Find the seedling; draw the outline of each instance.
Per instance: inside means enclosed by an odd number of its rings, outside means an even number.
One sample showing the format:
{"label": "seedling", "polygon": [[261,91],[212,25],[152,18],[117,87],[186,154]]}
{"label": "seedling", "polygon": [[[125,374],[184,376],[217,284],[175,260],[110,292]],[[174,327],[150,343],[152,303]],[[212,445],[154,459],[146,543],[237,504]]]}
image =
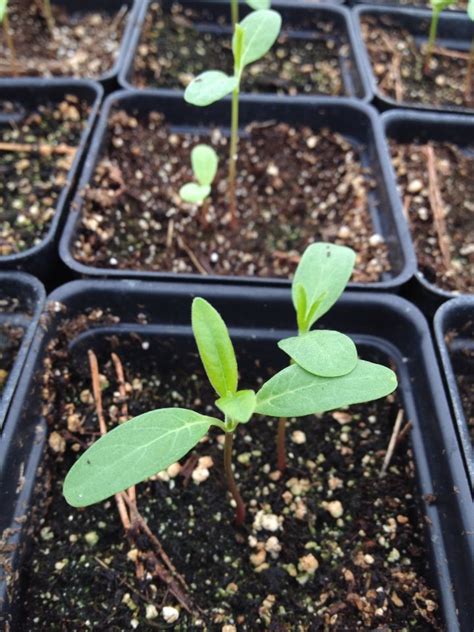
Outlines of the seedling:
{"label": "seedling", "polygon": [[437,36],[439,18],[442,11],[454,3],[455,0],[430,0],[430,4],[432,9],[432,15],[430,25],[429,35],[425,59],[425,72],[428,73],[433,52]]}
{"label": "seedling", "polygon": [[201,222],[203,226],[207,226],[207,201],[211,191],[211,186],[217,172],[218,164],[218,156],[212,147],[204,144],[199,144],[191,151],[191,160],[193,172],[197,182],[188,183],[181,187],[179,194],[183,201],[190,203],[201,205]]}
{"label": "seedling", "polygon": [[[271,5],[271,0],[246,0],[247,5],[254,10],[270,9]],[[233,27],[238,22],[239,18],[239,13],[238,0],[231,0],[231,14]]]}
{"label": "seedling", "polygon": [[0,22],[1,22],[7,46],[10,52],[12,70],[12,74],[17,74],[17,60],[16,51],[10,29],[9,17],[8,12],[8,0],[0,0]]}
{"label": "seedling", "polygon": [[[239,425],[248,423],[255,413],[277,417],[293,417],[304,416],[384,397],[396,389],[397,381],[394,372],[383,366],[358,359],[352,343],[342,335],[327,335],[319,348],[315,337],[308,338],[313,352],[303,346],[295,348],[291,338],[280,343],[295,362],[266,381],[257,393],[251,389],[239,390],[237,360],[227,328],[219,313],[204,298],[195,298],[192,305],[192,326],[199,354],[208,378],[219,398],[214,403],[224,418],[205,415],[185,408],[165,408],[147,412],[115,428],[95,442],[77,461],[66,476],[63,492],[68,503],[80,507],[97,503],[138,483],[167,468],[196,446],[213,426],[224,432],[224,469],[229,490],[236,504],[236,523],[243,524],[245,517],[245,506],[233,476],[232,457],[234,433]],[[296,308],[302,310],[304,295],[306,323],[310,323],[327,311],[334,301],[341,281],[323,280],[327,268],[321,271],[322,295],[315,296],[313,285],[309,286],[304,265],[298,279],[303,290],[297,290]]]}
{"label": "seedling", "polygon": [[[304,253],[297,267],[292,285],[292,299],[296,314],[298,336],[280,341],[279,347],[289,355],[292,362],[296,362],[303,368],[313,374],[325,377],[337,378],[351,372],[357,364],[357,349],[349,337],[334,331],[310,331],[311,327],[334,305],[344,290],[351,276],[355,261],[355,253],[351,248],[323,243],[316,243],[309,246]],[[286,419],[282,417],[279,421],[277,437],[277,462],[279,470],[283,471],[286,466],[286,450],[285,445]]]}
{"label": "seedling", "polygon": [[271,48],[279,35],[281,27],[281,16],[273,10],[258,10],[252,12],[239,23],[235,23],[232,45],[234,64],[234,74],[230,76],[221,71],[215,70],[206,71],[194,79],[188,86],[185,92],[184,97],[187,102],[198,107],[204,107],[212,104],[232,93],[231,132],[229,150],[228,197],[231,227],[235,229],[237,225],[236,174],[236,166],[238,151],[239,99],[241,80],[245,67],[263,57]]}

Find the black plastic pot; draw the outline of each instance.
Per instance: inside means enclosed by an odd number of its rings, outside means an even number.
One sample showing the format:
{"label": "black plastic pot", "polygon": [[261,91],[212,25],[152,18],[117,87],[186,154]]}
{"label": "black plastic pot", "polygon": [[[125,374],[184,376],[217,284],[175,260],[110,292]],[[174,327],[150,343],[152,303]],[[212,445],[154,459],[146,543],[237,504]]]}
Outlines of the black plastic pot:
{"label": "black plastic pot", "polygon": [[[367,5],[389,7],[394,7],[398,8],[402,7],[413,8],[429,8],[429,1],[424,2],[420,0],[350,0],[348,4],[352,6]],[[458,11],[465,12],[465,9],[455,6],[446,7],[446,11]]]}
{"label": "black plastic pot", "polygon": [[[315,0],[272,0],[272,7],[282,15],[283,21],[283,31],[287,31],[292,37],[310,39],[311,33],[301,28],[301,24],[307,19],[332,21],[340,31],[349,48],[349,57],[344,59],[341,55],[341,69],[345,90],[345,96],[358,98],[367,102],[372,99],[373,93],[364,70],[359,48],[356,44],[356,40],[349,12],[345,7],[333,5]],[[222,34],[228,33],[231,38],[231,28],[217,27],[212,22],[219,17],[228,18],[230,11],[229,0],[187,0],[181,3],[187,7],[195,8],[205,12],[211,18],[198,25],[200,30],[208,29],[211,33]],[[153,0],[143,2],[137,17],[137,22],[130,39],[128,52],[119,76],[119,82],[124,88],[131,89],[137,88],[133,83],[133,67],[136,49],[139,44],[148,6]],[[241,15],[243,16],[251,10],[246,4],[241,4]],[[169,5],[172,0],[162,0],[162,4]],[[166,89],[171,94],[175,94],[178,90]],[[343,46],[341,41],[338,46]]]}
{"label": "black plastic pot", "polygon": [[[253,121],[277,120],[296,125],[307,125],[315,129],[326,127],[340,133],[360,151],[363,165],[371,165],[376,185],[370,198],[370,211],[375,231],[383,236],[388,245],[392,272],[387,274],[381,281],[368,284],[355,284],[350,287],[368,287],[379,290],[397,289],[413,275],[415,263],[413,251],[406,223],[396,201],[397,193],[390,169],[389,158],[377,114],[371,107],[354,100],[331,98],[317,98],[260,97],[247,95],[241,98],[241,125],[244,126]],[[288,286],[288,280],[208,275],[204,277],[194,274],[181,274],[100,268],[83,265],[74,259],[71,251],[76,229],[81,218],[82,192],[92,178],[96,165],[100,159],[107,132],[107,123],[112,109],[119,108],[145,115],[150,111],[162,111],[176,130],[205,132],[210,126],[229,126],[230,101],[224,100],[208,108],[195,108],[185,103],[181,96],[164,94],[160,91],[124,91],[112,95],[105,101],[74,201],[60,243],[60,257],[78,275],[125,277],[181,281],[203,280],[213,282],[226,281],[262,285],[272,284]]]}
{"label": "black plastic pot", "polygon": [[[16,272],[0,272],[0,324],[17,327],[23,330],[23,335],[13,364],[0,396],[0,434],[13,396],[20,377],[22,368],[42,311],[45,298],[45,290],[38,280],[27,274]],[[13,299],[16,305],[12,311],[8,305]],[[4,343],[0,339],[0,347]]]}
{"label": "black plastic pot", "polygon": [[[46,429],[39,402],[43,361],[46,347],[53,338],[63,315],[70,317],[81,314],[88,308],[109,309],[121,319],[117,324],[92,326],[71,339],[67,347],[79,354],[78,363],[87,367],[87,348],[110,350],[110,343],[118,337],[133,337],[136,353],[144,354],[143,363],[156,351],[158,341],[169,344],[171,348],[195,352],[190,325],[191,298],[199,294],[211,301],[222,314],[229,326],[238,354],[248,350],[254,359],[257,355],[277,369],[287,362],[276,348],[275,341],[294,332],[294,315],[289,289],[262,288],[258,293],[248,293],[244,287],[200,284],[179,285],[130,281],[77,281],[61,287],[49,297],[48,325],[37,332],[7,423],[7,432],[0,440],[0,501],[3,509],[0,519],[0,530],[13,527],[7,542],[12,578],[20,567],[29,543],[30,515],[40,503],[33,490],[41,473],[42,451]],[[427,324],[420,312],[408,302],[396,296],[370,293],[346,293],[324,320],[324,325],[350,333],[371,357],[390,359],[397,367],[400,385],[399,394],[408,418],[412,423],[411,439],[420,491],[420,501],[427,531],[427,542],[432,560],[433,581],[438,587],[446,629],[450,631],[471,630],[474,622],[471,600],[474,587],[474,568],[471,563],[474,548],[472,500]],[[14,618],[21,594],[11,581],[8,594],[4,583],[0,586],[0,601],[5,620]],[[169,354],[160,354],[160,362],[168,366]],[[24,475],[24,484],[17,488],[19,473]]]}
{"label": "black plastic pot", "polygon": [[[119,53],[112,67],[100,76],[93,79],[101,82],[104,86],[110,89],[115,88],[118,75],[122,67],[127,53],[129,41],[136,21],[137,15],[141,0],[52,0],[52,3],[66,8],[71,14],[82,14],[93,11],[102,11],[112,15],[117,14],[124,6],[129,9],[125,18],[125,25],[122,37]],[[92,79],[88,77],[79,77],[77,78]],[[13,78],[7,81],[15,80]]]}
{"label": "black plastic pot", "polygon": [[[460,297],[447,302],[437,311],[434,321],[434,331],[444,371],[444,375],[447,385],[456,424],[459,439],[470,481],[472,493],[474,497],[474,447],[469,431],[465,413],[455,375],[470,376],[474,375],[474,297]],[[466,356],[465,351],[471,351],[471,357]],[[446,337],[451,332],[453,336]],[[474,398],[474,392],[470,395]]]}
{"label": "black plastic pot", "polygon": [[90,111],[67,181],[57,201],[56,210],[48,231],[41,243],[20,253],[0,256],[0,269],[16,269],[32,273],[39,278],[47,285],[57,286],[62,281],[59,258],[57,252],[58,236],[64,222],[65,210],[71,198],[98,111],[103,92],[101,85],[94,82],[78,80],[65,81],[37,79],[33,80],[0,81],[0,96],[3,101],[8,101],[18,104],[18,113],[1,114],[0,123],[5,127],[19,121],[28,113],[28,109],[49,102],[60,102],[66,94],[74,95],[90,104]]}
{"label": "black plastic pot", "polygon": [[[435,141],[456,144],[461,148],[471,152],[474,144],[474,117],[456,114],[439,114],[397,110],[384,113],[381,118],[385,136],[400,143],[424,142]],[[445,301],[458,295],[459,293],[444,290],[427,280],[418,268],[415,273],[416,278],[412,281],[408,290],[408,296],[418,304],[426,314],[432,316],[438,307]],[[403,215],[403,203],[401,198],[398,194],[397,205],[398,209]],[[396,182],[396,176],[391,163],[390,169]]]}
{"label": "black plastic pot", "polygon": [[[381,17],[392,20],[413,35],[417,42],[427,42],[432,12],[426,9],[408,8],[401,8],[386,6],[372,6],[363,4],[352,9],[354,28],[358,49],[361,55],[365,72],[371,89],[380,108],[404,107],[418,109],[464,113],[473,114],[474,109],[455,106],[428,106],[418,102],[398,101],[383,94],[379,89],[370,58],[361,32],[361,17],[366,16]],[[474,34],[474,24],[465,13],[450,11],[443,11],[439,19],[437,41],[440,46],[459,49],[469,52]]]}

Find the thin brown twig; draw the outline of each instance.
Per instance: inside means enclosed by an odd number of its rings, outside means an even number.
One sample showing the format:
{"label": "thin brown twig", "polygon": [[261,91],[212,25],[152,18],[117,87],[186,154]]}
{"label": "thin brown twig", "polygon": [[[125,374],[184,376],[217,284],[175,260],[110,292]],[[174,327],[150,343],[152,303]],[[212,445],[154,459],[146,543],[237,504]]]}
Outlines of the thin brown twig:
{"label": "thin brown twig", "polygon": [[170,249],[172,245],[174,233],[174,220],[171,218],[168,224],[167,230],[166,243],[166,249]]}
{"label": "thin brown twig", "polygon": [[397,442],[397,437],[398,437],[403,419],[404,412],[401,408],[398,412],[392,433],[386,453],[384,459],[381,470],[379,474],[379,478],[383,478],[386,473],[393,455]]}
{"label": "thin brown twig", "polygon": [[446,227],[444,205],[440,191],[436,166],[435,153],[433,146],[429,144],[424,148],[427,162],[429,185],[429,198],[430,204],[433,214],[435,231],[436,231],[442,259],[446,270],[449,271],[451,267],[450,242]]}
{"label": "thin brown twig", "polygon": [[11,152],[21,152],[38,153],[43,156],[48,156],[52,154],[68,155],[72,156],[76,154],[77,149],[63,143],[57,145],[26,143],[4,142],[0,142],[0,151]]}
{"label": "thin brown twig", "polygon": [[[99,370],[97,358],[95,354],[92,350],[88,350],[88,355],[92,381],[93,394],[98,418],[101,435],[105,435],[107,431],[103,410],[102,396],[101,391]],[[119,515],[125,531],[128,532],[131,525],[129,515],[122,496],[121,494],[115,494],[115,498]]]}
{"label": "thin brown twig", "polygon": [[135,588],[126,580],[122,578],[116,570],[110,567],[107,563],[96,556],[94,556],[94,559],[101,567],[114,574],[114,575],[121,584],[125,586],[139,598],[139,599],[148,604],[153,604],[158,609],[160,608],[159,604],[148,598],[144,596],[144,594]]}
{"label": "thin brown twig", "polygon": [[198,258],[195,254],[190,247],[181,236],[177,236],[177,241],[179,248],[183,250],[188,256],[196,268],[200,273],[207,276],[210,272]]}
{"label": "thin brown twig", "polygon": [[387,50],[392,56],[392,63],[390,67],[395,86],[395,92],[397,101],[402,101],[404,96],[403,84],[401,76],[401,56],[391,39],[387,34],[382,32],[381,35],[387,48]]}
{"label": "thin brown twig", "polygon": [[412,422],[411,421],[407,421],[407,422],[403,428],[402,428],[397,437],[397,444],[401,442],[413,426]]}

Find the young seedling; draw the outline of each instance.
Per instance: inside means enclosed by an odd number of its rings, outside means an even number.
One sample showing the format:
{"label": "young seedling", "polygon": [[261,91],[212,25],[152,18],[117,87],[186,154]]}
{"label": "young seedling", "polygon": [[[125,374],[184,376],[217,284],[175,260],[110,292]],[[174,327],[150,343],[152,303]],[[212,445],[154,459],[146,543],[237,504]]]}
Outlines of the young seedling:
{"label": "young seedling", "polygon": [[[296,314],[298,336],[280,341],[279,347],[289,355],[292,362],[297,362],[302,368],[316,375],[333,378],[342,376],[352,371],[357,363],[357,349],[350,338],[335,331],[319,330],[310,332],[311,327],[333,306],[343,292],[351,276],[355,261],[355,253],[351,248],[325,243],[316,243],[309,246],[304,253],[296,270],[292,285],[292,299]],[[286,420],[283,416],[279,421],[277,437],[277,462],[279,471],[283,471],[286,466],[286,450],[285,446]]]}
{"label": "young seedling", "polygon": [[193,148],[191,155],[191,161],[193,172],[197,182],[188,183],[182,186],[179,193],[182,200],[189,203],[201,205],[201,222],[204,227],[208,226],[207,215],[208,199],[211,192],[211,186],[217,172],[218,164],[218,156],[213,148],[204,144],[200,144]]}
{"label": "young seedling", "polygon": [[[206,415],[184,408],[165,408],[146,412],[115,428],[96,441],[76,462],[65,479],[63,492],[67,502],[73,506],[82,507],[97,503],[138,483],[167,468],[196,446],[211,428],[215,427],[224,432],[224,469],[228,487],[236,505],[236,524],[242,524],[245,519],[245,506],[234,478],[232,464],[232,454],[234,434],[238,426],[249,422],[254,413],[277,417],[291,417],[304,416],[384,397],[397,387],[397,378],[391,370],[381,365],[359,360],[347,343],[336,341],[325,346],[329,349],[328,358],[318,350],[315,367],[310,353],[292,349],[289,341],[281,341],[291,352],[294,363],[271,378],[258,391],[238,389],[238,371],[235,353],[226,325],[217,311],[203,298],[195,298],[192,305],[192,326],[198,349],[207,377],[219,397],[214,403],[224,419]],[[319,308],[311,309],[312,314],[309,320],[328,309],[329,298],[326,294],[319,300]],[[314,296],[307,291],[304,278],[302,283],[309,300]],[[300,362],[319,373],[313,373],[301,366]],[[338,352],[340,359],[336,362],[332,359]]]}
{"label": "young seedling", "polygon": [[263,57],[271,48],[279,35],[281,27],[281,16],[273,10],[258,10],[252,12],[239,23],[235,23],[232,45],[234,64],[234,73],[230,76],[221,71],[215,70],[206,71],[194,79],[187,87],[184,97],[187,102],[198,107],[204,107],[216,102],[232,93],[231,132],[229,150],[228,194],[228,199],[231,227],[235,229],[237,225],[236,174],[236,165],[238,150],[239,98],[241,80],[245,67]]}
{"label": "young seedling", "polygon": [[17,70],[18,66],[17,61],[16,50],[14,45],[13,38],[10,31],[10,26],[8,12],[8,0],[0,0],[0,21],[2,25],[6,43],[10,53],[12,70],[12,74],[17,74]]}
{"label": "young seedling", "polygon": [[455,0],[430,0],[430,4],[432,9],[432,15],[430,25],[429,36],[426,50],[424,68],[425,73],[429,73],[430,69],[430,64],[437,36],[439,18],[442,11],[454,3]]}

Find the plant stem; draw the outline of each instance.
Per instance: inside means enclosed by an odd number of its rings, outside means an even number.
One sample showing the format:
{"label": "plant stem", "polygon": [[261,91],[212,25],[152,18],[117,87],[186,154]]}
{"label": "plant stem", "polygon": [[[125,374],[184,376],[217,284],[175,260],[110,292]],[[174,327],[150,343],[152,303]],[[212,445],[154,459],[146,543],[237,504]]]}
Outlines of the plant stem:
{"label": "plant stem", "polygon": [[234,28],[237,22],[238,24],[239,18],[239,13],[238,0],[231,0],[231,12],[232,24]]}
{"label": "plant stem", "polygon": [[43,0],[43,12],[45,19],[46,20],[48,29],[51,35],[53,35],[53,34],[55,23],[52,12],[51,5],[51,0]]}
{"label": "plant stem", "polygon": [[286,418],[280,418],[278,423],[277,440],[277,465],[278,469],[282,474],[286,468],[286,446],[285,442],[286,428]]}
{"label": "plant stem", "polygon": [[428,41],[425,59],[424,68],[424,72],[427,73],[429,72],[430,63],[433,52],[433,49],[436,41],[438,25],[440,13],[439,11],[433,11],[431,21]]}
{"label": "plant stem", "polygon": [[465,87],[465,93],[466,103],[469,107],[473,102],[473,97],[472,90],[473,86],[474,66],[474,37],[473,37],[471,45],[468,64]]}
{"label": "plant stem", "polygon": [[239,113],[239,90],[237,87],[232,94],[231,134],[230,142],[229,159],[228,186],[228,200],[230,216],[230,224],[233,229],[236,229],[238,224],[237,219],[236,179],[236,166],[238,154],[238,135]]}
{"label": "plant stem", "polygon": [[9,21],[8,12],[5,12],[3,23],[3,29],[7,45],[11,56],[11,60],[12,74],[15,75],[17,74],[18,67],[15,47],[14,45],[13,38],[10,31],[10,25]]}
{"label": "plant stem", "polygon": [[231,432],[225,432],[224,457],[224,464],[225,472],[228,488],[232,495],[232,496],[236,503],[235,523],[238,527],[244,524],[246,511],[245,506],[234,478],[232,467],[232,452],[234,432]]}

